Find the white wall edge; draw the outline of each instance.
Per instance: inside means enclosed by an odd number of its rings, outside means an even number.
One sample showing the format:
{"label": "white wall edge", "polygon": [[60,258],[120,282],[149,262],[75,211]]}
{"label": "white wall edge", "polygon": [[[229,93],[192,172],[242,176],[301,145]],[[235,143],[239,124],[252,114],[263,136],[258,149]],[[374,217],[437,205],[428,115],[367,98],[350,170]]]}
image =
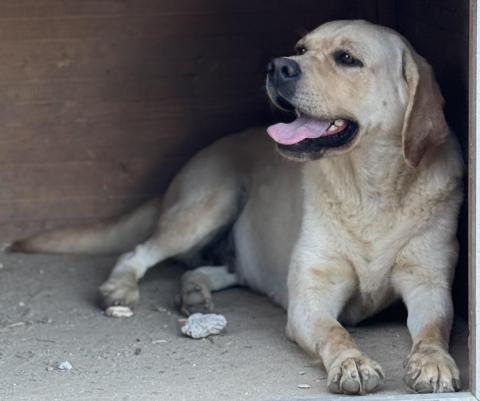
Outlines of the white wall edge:
{"label": "white wall edge", "polygon": [[427,394],[385,395],[377,394],[379,395],[356,396],[334,395],[322,396],[317,398],[313,397],[309,397],[298,399],[280,400],[283,401],[326,401],[351,400],[386,401],[479,401],[471,392],[461,392],[459,393],[437,394]]}

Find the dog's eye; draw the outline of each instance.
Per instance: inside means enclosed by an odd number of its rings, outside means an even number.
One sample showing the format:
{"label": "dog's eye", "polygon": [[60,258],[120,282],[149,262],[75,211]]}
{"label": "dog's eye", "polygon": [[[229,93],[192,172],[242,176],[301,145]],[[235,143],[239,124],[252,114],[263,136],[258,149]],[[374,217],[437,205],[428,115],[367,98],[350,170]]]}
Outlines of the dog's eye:
{"label": "dog's eye", "polygon": [[345,66],[350,67],[363,67],[363,63],[359,60],[354,57],[349,53],[345,51],[341,50],[340,51],[336,51],[333,55],[333,57],[337,65]]}
{"label": "dog's eye", "polygon": [[307,52],[307,51],[306,47],[302,46],[297,46],[295,49],[296,54],[298,55],[302,55]]}

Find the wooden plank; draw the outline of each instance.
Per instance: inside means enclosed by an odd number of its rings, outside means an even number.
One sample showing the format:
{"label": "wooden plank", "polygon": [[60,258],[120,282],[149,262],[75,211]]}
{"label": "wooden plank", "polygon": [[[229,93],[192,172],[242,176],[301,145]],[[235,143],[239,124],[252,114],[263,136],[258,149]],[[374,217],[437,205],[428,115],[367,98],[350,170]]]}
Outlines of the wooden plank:
{"label": "wooden plank", "polygon": [[[126,193],[150,193],[155,190],[156,182],[165,183],[186,161],[179,159],[168,159],[158,162],[154,159],[146,160],[120,160],[115,162],[95,161],[31,164],[4,164],[0,170],[0,182],[2,182],[2,190],[0,194],[0,202],[19,202],[23,200],[68,199],[81,199],[92,196],[117,197]],[[4,215],[13,217],[11,210],[0,211],[0,221]],[[149,185],[142,183],[149,176],[151,177]]]}
{"label": "wooden plank", "polygon": [[[272,50],[276,41],[272,39],[271,47],[266,43],[262,46],[252,48],[251,43],[255,41],[255,35],[235,36],[207,37],[198,42],[193,37],[176,35],[167,39],[147,41],[131,38],[123,42],[121,48],[113,37],[104,40],[92,39],[63,41],[59,43],[48,41],[38,43],[26,42],[8,42],[0,47],[0,57],[3,61],[0,66],[0,84],[14,84],[58,80],[101,79],[136,78],[144,81],[168,77],[172,75],[184,78],[194,74],[211,73],[222,73],[222,67],[227,72],[244,73],[264,71],[263,59],[268,48],[274,54]],[[249,57],[243,56],[248,52]],[[149,55],[140,57],[139,54]]]}
{"label": "wooden plank", "polygon": [[470,54],[469,61],[469,75],[470,79],[469,100],[470,113],[469,122],[469,138],[470,142],[469,153],[469,174],[468,185],[469,215],[469,289],[469,326],[470,334],[469,338],[470,372],[470,385],[475,398],[480,399],[480,336],[478,332],[480,321],[480,272],[477,265],[480,250],[477,239],[480,234],[480,227],[477,217],[480,210],[480,199],[476,191],[480,186],[480,174],[478,170],[480,154],[480,143],[477,139],[477,130],[480,125],[480,111],[478,107],[480,96],[480,72],[479,68],[480,64],[480,46],[478,23],[480,16],[480,10],[476,0],[470,0],[469,37],[470,43],[469,50]]}
{"label": "wooden plank", "polygon": [[294,10],[289,12],[276,8],[263,13],[233,13],[226,11],[221,15],[223,23],[219,23],[219,14],[194,15],[196,14],[130,16],[105,16],[38,19],[0,20],[0,43],[6,41],[31,41],[85,39],[95,39],[107,37],[116,37],[119,42],[129,37],[143,37],[145,41],[154,38],[162,38],[167,39],[173,34],[184,31],[195,37],[247,34],[267,35],[273,31],[281,33],[290,32],[300,28],[311,29],[320,23],[329,19],[328,14],[324,15],[320,14],[315,15],[300,8],[300,12]]}
{"label": "wooden plank", "polygon": [[[167,183],[162,183],[159,179],[159,191],[151,194],[137,194],[136,196],[116,197],[105,197],[107,196],[71,198],[67,197],[60,199],[56,198],[39,200],[35,199],[24,199],[13,202],[0,202],[1,208],[0,224],[6,227],[14,225],[21,226],[26,228],[48,226],[54,223],[56,227],[70,222],[93,221],[119,215],[120,214],[130,210],[138,205],[143,201],[162,193],[162,187]],[[25,231],[22,236],[33,233],[31,231]],[[8,239],[12,239],[7,236],[2,232],[2,237]],[[38,210],[42,210],[42,215],[39,216]]]}
{"label": "wooden plank", "polygon": [[[224,14],[225,12],[248,13],[271,12],[272,10],[283,9],[292,12],[291,3],[287,0],[265,0],[261,2],[249,2],[234,0],[159,0],[104,0],[100,1],[96,0],[52,0],[40,2],[36,0],[3,0],[0,4],[0,16],[5,19],[38,18],[89,16],[142,15],[162,14],[175,15],[180,13],[201,14],[211,13],[216,14]],[[318,1],[313,0],[305,1],[298,2],[297,7],[305,7],[318,11]],[[323,13],[328,13],[329,9],[338,9],[336,2],[322,4]]]}
{"label": "wooden plank", "polygon": [[[237,112],[243,114],[260,109],[264,111],[268,106],[263,91],[258,88],[255,96],[234,96],[213,98],[209,97],[203,98],[169,99],[152,101],[119,101],[115,100],[107,101],[86,102],[66,101],[44,102],[33,104],[6,105],[5,107],[0,107],[0,117],[5,128],[5,132],[10,132],[17,127],[27,127],[42,126],[49,123],[63,125],[70,123],[74,125],[85,126],[112,121],[117,123],[121,122],[145,120],[158,122],[165,119],[184,118],[190,121],[200,120],[206,116],[213,114]],[[0,132],[0,140],[4,137]]]}

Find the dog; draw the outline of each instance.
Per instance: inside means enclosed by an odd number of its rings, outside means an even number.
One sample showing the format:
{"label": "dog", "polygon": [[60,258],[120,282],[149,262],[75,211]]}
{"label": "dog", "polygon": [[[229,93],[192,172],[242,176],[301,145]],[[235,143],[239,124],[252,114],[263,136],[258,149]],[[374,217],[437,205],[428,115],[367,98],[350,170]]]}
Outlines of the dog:
{"label": "dog", "polygon": [[[197,260],[195,267],[182,277],[180,301],[183,312],[213,308],[211,293],[235,285],[245,285],[265,294],[287,311],[287,336],[309,353],[321,359],[328,373],[327,384],[332,393],[361,394],[375,392],[385,380],[381,366],[360,351],[342,324],[356,324],[401,298],[409,311],[407,324],[414,343],[405,363],[405,383],[416,392],[452,392],[461,389],[458,367],[447,351],[453,315],[451,287],[458,251],[456,235],[458,211],[462,201],[463,162],[456,139],[451,133],[443,115],[443,100],[430,65],[416,53],[406,39],[390,29],[359,20],[328,22],[309,33],[297,43],[297,55],[273,59],[268,65],[266,87],[270,99],[278,108],[295,113],[295,120],[266,128],[256,128],[222,139],[198,153],[175,177],[164,196],[113,222],[90,226],[55,230],[12,243],[11,250],[25,252],[100,253],[134,249],[120,257],[107,281],[100,288],[103,306],[135,304],[139,298],[138,281],[152,265],[173,257]],[[208,248],[215,262],[194,259]]]}

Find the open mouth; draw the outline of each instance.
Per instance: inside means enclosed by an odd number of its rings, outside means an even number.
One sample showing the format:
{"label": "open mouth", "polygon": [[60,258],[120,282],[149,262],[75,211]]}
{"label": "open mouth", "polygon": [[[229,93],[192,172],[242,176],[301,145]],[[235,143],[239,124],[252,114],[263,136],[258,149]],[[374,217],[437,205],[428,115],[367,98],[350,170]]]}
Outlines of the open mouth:
{"label": "open mouth", "polygon": [[289,123],[281,123],[275,124],[267,128],[267,132],[276,143],[279,150],[286,154],[295,158],[297,154],[302,160],[309,154],[308,158],[316,158],[322,155],[327,149],[344,147],[354,139],[359,129],[359,124],[355,121],[346,117],[320,118],[311,116],[298,109],[288,100],[276,90],[273,90],[267,83],[267,90],[271,98],[276,106],[286,111],[297,113],[297,118],[293,121]]}
{"label": "open mouth", "polygon": [[267,130],[268,133],[277,144],[280,149],[296,152],[317,152],[325,148],[330,148],[341,147],[349,143],[355,136],[358,130],[358,124],[351,120],[344,118],[322,119],[311,117],[300,112],[298,117],[293,121],[289,123],[280,123],[270,126]]}

